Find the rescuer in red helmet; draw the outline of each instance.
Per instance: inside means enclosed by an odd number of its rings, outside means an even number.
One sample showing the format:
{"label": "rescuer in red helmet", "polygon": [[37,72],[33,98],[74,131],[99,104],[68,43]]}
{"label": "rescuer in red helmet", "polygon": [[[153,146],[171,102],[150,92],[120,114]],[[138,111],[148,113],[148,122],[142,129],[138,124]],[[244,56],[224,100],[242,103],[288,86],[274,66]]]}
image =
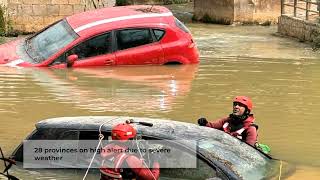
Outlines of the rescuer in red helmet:
{"label": "rescuer in red helmet", "polygon": [[111,160],[113,165],[108,164],[108,165],[103,164],[101,168],[100,167],[101,180],[118,179],[122,180],[123,179],[133,179],[156,180],[159,178],[160,172],[160,166],[158,162],[153,162],[152,169],[147,167],[146,163],[140,158],[139,158],[133,154],[127,153],[126,150],[134,140],[133,140],[136,136],[137,133],[134,127],[129,124],[125,123],[121,123],[113,127],[111,134],[112,140],[116,140],[115,143],[111,143],[104,147],[101,153],[102,158]]}
{"label": "rescuer in red helmet", "polygon": [[233,112],[227,117],[222,118],[212,122],[208,122],[206,118],[202,118],[198,119],[198,124],[201,126],[205,126],[217,129],[223,130],[223,131],[244,141],[253,146],[254,146],[257,141],[257,130],[258,126],[252,123],[255,121],[253,114],[249,113],[252,111],[253,106],[252,102],[249,97],[243,96],[236,96],[233,101]]}

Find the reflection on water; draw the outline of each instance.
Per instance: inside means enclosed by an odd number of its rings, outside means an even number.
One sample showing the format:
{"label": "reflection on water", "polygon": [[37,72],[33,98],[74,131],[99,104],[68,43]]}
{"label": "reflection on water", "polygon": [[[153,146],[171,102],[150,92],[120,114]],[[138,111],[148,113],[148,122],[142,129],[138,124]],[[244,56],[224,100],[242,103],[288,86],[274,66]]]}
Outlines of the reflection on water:
{"label": "reflection on water", "polygon": [[187,66],[177,66],[173,67],[163,66],[138,66],[129,68],[125,67],[107,68],[81,68],[68,71],[62,70],[44,70],[33,72],[35,82],[41,86],[46,88],[50,95],[62,103],[71,103],[80,108],[88,110],[92,112],[117,112],[128,113],[145,111],[149,113],[156,111],[169,111],[175,103],[177,97],[186,95],[190,90],[192,81],[197,71],[198,65],[189,65]]}
{"label": "reflection on water", "polygon": [[259,128],[259,140],[271,146],[273,156],[282,159],[298,166],[296,175],[290,179],[298,179],[303,176],[312,179],[319,177],[320,158],[319,154],[320,150],[319,131],[320,122],[316,116],[320,105],[320,78],[320,54],[312,51],[309,45],[271,35],[277,28],[268,27],[244,26],[240,27],[194,24],[188,25],[193,33],[201,54],[201,63],[197,66],[175,66],[171,67],[157,66],[115,67],[87,69],[54,70],[46,69],[15,69],[0,67],[0,111],[2,119],[0,129],[0,144],[7,154],[33,129],[36,122],[46,118],[64,116],[95,115],[117,115],[140,116],[175,119],[195,123],[196,119],[201,116],[213,119],[229,114],[232,109],[232,98],[236,95],[248,95],[254,100],[254,110]]}

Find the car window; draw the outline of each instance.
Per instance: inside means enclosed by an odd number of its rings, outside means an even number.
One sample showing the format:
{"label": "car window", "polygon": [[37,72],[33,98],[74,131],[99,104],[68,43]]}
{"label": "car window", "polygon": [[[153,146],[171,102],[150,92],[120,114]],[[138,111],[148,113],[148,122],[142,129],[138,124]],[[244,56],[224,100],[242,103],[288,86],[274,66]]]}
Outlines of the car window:
{"label": "car window", "polygon": [[[80,140],[97,140],[98,142],[99,138],[99,131],[94,131],[86,130],[88,131],[83,130],[85,131],[80,131],[79,141]],[[103,136],[104,136],[104,140],[108,140],[108,137],[112,134],[109,132],[102,132]]]}
{"label": "car window", "polygon": [[86,58],[100,55],[110,53],[112,50],[112,37],[110,32],[107,33],[102,35],[97,36],[86,41],[81,43],[75,47],[70,50],[67,54],[67,56],[72,54],[76,54],[80,60]]}
{"label": "car window", "polygon": [[73,41],[78,38],[78,35],[77,35],[66,21],[67,20],[62,20],[34,36],[26,40],[26,49],[29,55],[38,63],[39,63],[45,60],[56,53],[61,49],[63,48]]}
{"label": "car window", "polygon": [[116,33],[118,50],[122,50],[126,49],[143,45],[148,44],[153,42],[153,39],[149,29],[126,29],[124,30],[118,30]]}
{"label": "car window", "polygon": [[[82,149],[95,149],[99,143],[99,131],[97,130],[95,131],[91,130],[82,130],[81,132],[80,130],[79,141],[78,146],[79,150]],[[91,152],[87,152],[89,153],[81,153],[81,156],[78,156],[77,159],[77,165],[80,166],[86,167],[90,162],[91,159],[93,155]],[[102,132],[104,138],[102,139],[105,141],[101,142],[101,146],[103,147],[106,140],[108,140],[111,135],[111,133],[109,132]],[[99,162],[95,162],[99,164],[101,163]],[[99,156],[101,155],[96,155]]]}
{"label": "car window", "polygon": [[28,140],[55,140],[57,135],[55,132],[55,129],[38,129],[37,131],[28,138]]}
{"label": "car window", "polygon": [[176,26],[182,30],[187,33],[190,33],[190,31],[181,21],[176,18],[175,17],[175,22]]}
{"label": "car window", "polygon": [[[77,140],[78,138],[78,131],[69,130],[54,128],[49,128],[45,129],[37,129],[32,132],[27,138],[27,140]],[[13,152],[13,156],[15,160],[23,162],[23,143],[18,146],[18,148]]]}
{"label": "car window", "polygon": [[110,32],[97,36],[92,38],[77,45],[70,50],[63,54],[52,63],[51,65],[63,63],[65,63],[68,56],[74,54],[78,55],[79,60],[87,58],[101,55],[111,53],[112,51],[112,36]]}
{"label": "car window", "polygon": [[78,138],[78,131],[65,129],[57,128],[45,128],[43,129],[38,129],[27,139],[30,140],[77,140]]}
{"label": "car window", "polygon": [[11,157],[13,159],[16,161],[21,162],[23,162],[23,143],[21,143],[15,150],[12,154]]}
{"label": "car window", "polygon": [[163,30],[157,29],[153,29],[154,34],[158,42],[159,41],[160,41],[164,35],[165,33],[165,31]]}
{"label": "car window", "polygon": [[57,140],[78,140],[79,135],[78,131],[73,130],[70,130],[63,132],[58,136]]}

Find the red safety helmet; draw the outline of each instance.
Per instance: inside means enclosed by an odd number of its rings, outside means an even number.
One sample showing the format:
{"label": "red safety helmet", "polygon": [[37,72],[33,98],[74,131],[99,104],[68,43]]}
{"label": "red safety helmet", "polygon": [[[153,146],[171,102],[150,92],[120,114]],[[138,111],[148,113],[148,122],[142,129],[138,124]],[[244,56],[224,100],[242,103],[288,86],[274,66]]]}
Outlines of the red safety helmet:
{"label": "red safety helmet", "polygon": [[236,96],[233,101],[234,102],[238,102],[246,106],[249,111],[252,111],[253,105],[251,99],[245,96]]}
{"label": "red safety helmet", "polygon": [[127,140],[135,137],[137,133],[135,129],[130,125],[126,123],[122,123],[120,124],[119,124],[113,127],[112,132],[112,140],[125,140],[125,141]]}

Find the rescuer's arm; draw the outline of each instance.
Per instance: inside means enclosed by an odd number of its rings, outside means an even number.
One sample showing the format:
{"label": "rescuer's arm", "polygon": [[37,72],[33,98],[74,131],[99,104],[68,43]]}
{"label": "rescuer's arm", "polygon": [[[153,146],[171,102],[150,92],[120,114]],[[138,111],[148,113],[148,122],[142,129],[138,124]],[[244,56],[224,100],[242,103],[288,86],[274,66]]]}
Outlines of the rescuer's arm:
{"label": "rescuer's arm", "polygon": [[254,146],[257,141],[257,132],[256,127],[252,126],[250,126],[246,131],[247,135],[246,133],[246,141],[245,139],[246,143],[247,143],[253,146]]}
{"label": "rescuer's arm", "polygon": [[160,172],[160,166],[158,162],[154,162],[153,164],[153,168],[151,169],[150,169],[144,164],[142,160],[141,160],[135,156],[129,156],[126,160],[126,161],[128,165],[132,170],[139,178],[137,179],[150,180],[156,180],[159,178]]}
{"label": "rescuer's arm", "polygon": [[228,117],[223,117],[225,118],[216,119],[218,120],[212,121],[207,123],[206,126],[209,127],[217,129],[223,130],[223,126],[224,124],[228,119]]}

